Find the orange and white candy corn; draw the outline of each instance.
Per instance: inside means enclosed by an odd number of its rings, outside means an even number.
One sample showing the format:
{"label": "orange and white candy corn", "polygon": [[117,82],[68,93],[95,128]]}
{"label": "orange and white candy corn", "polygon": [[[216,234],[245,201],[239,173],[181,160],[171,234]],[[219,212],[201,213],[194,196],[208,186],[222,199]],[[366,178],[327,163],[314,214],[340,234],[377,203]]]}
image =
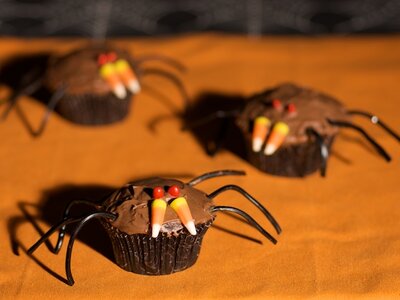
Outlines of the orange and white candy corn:
{"label": "orange and white candy corn", "polygon": [[179,197],[175,199],[170,204],[170,205],[177,214],[182,223],[192,235],[197,235],[193,217],[192,216],[187,202],[185,198],[183,197]]}
{"label": "orange and white candy corn", "polygon": [[271,155],[281,146],[289,132],[289,128],[287,124],[283,122],[279,122],[274,125],[274,126],[270,135],[267,141],[266,146],[264,152],[265,155]]}
{"label": "orange and white candy corn", "polygon": [[114,64],[108,62],[100,66],[100,73],[101,77],[105,80],[112,90],[115,95],[120,99],[124,99],[127,95],[126,89],[125,88],[118,74],[114,65]]}
{"label": "orange and white candy corn", "polygon": [[268,132],[271,122],[269,119],[263,116],[260,116],[255,119],[254,124],[252,138],[252,148],[254,152],[258,152],[260,151],[268,133]]}
{"label": "orange and white candy corn", "polygon": [[140,92],[140,87],[139,82],[134,72],[129,64],[126,60],[122,59],[118,59],[114,64],[117,72],[121,78],[125,85],[133,94],[138,94],[136,93]]}
{"label": "orange and white candy corn", "polygon": [[166,212],[167,203],[165,200],[161,199],[156,199],[152,201],[151,208],[151,217],[152,233],[152,237],[155,238],[159,235],[160,230],[164,220],[165,210]]}

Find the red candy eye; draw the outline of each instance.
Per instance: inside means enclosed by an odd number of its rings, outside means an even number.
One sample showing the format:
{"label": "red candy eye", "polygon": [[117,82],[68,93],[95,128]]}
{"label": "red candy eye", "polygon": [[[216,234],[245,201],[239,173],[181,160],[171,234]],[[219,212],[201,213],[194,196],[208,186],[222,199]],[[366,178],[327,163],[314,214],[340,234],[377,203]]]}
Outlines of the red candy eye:
{"label": "red candy eye", "polygon": [[153,198],[155,199],[159,199],[163,197],[164,195],[164,191],[162,187],[155,187],[153,190]]}
{"label": "red candy eye", "polygon": [[273,101],[272,99],[272,104],[273,108],[277,110],[281,110],[282,108],[282,104],[280,100],[278,99],[274,99]]}
{"label": "red candy eye", "polygon": [[292,103],[290,103],[287,105],[287,109],[289,113],[293,113],[296,112],[296,106]]}
{"label": "red candy eye", "polygon": [[178,186],[174,185],[173,185],[169,187],[168,192],[171,196],[176,197],[178,197],[180,194],[180,190]]}
{"label": "red candy eye", "polygon": [[117,54],[114,52],[110,52],[109,54],[108,52],[107,58],[108,56],[108,61],[113,62],[116,60],[117,60]]}
{"label": "red candy eye", "polygon": [[105,64],[106,62],[107,64],[108,59],[106,54],[100,54],[98,57],[98,65],[101,66]]}

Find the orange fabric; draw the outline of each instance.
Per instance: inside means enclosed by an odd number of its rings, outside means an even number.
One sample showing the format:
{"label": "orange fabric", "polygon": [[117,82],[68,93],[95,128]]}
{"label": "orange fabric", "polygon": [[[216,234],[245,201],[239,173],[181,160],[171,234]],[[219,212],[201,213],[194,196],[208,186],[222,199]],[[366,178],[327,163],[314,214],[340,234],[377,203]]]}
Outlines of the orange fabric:
{"label": "orange fabric", "polygon": [[[182,122],[178,118],[163,119],[153,131],[148,126],[154,119],[182,108],[181,98],[174,85],[162,78],[148,76],[143,79],[143,90],[133,101],[129,117],[122,122],[110,126],[88,127],[72,124],[56,114],[52,115],[43,136],[35,140],[30,136],[15,109],[0,126],[1,145],[0,150],[0,299],[125,299],[202,299],[322,297],[398,297],[400,293],[400,183],[400,145],[380,129],[359,116],[354,118],[393,155],[393,160],[389,165],[354,131],[342,129],[335,142],[328,165],[327,179],[316,173],[304,179],[288,179],[264,174],[229,152],[223,151],[213,158],[208,157],[191,133],[181,131]],[[201,183],[198,187],[208,193],[226,184],[237,184],[265,204],[284,228],[275,247],[251,227],[227,215],[219,214],[214,225],[205,236],[199,258],[195,265],[186,271],[167,276],[154,277],[138,275],[124,271],[109,259],[110,245],[99,224],[89,225],[75,244],[72,260],[72,270],[76,283],[72,288],[60,281],[59,276],[65,278],[64,264],[66,244],[58,255],[53,255],[43,244],[31,258],[23,251],[39,239],[39,234],[23,213],[32,215],[43,232],[59,220],[64,205],[73,199],[89,197],[96,199],[131,180],[155,175],[166,176],[187,180],[204,172],[225,168],[246,170],[248,176],[218,178]],[[135,55],[158,53],[180,59],[189,69],[183,77],[192,98],[208,92],[230,95],[248,95],[282,82],[291,81],[310,86],[338,97],[350,108],[360,108],[374,112],[395,129],[400,129],[399,107],[400,41],[399,36],[315,38],[281,37],[251,38],[209,34],[174,38],[123,40],[117,43]],[[39,53],[45,51],[61,53],[86,43],[80,40],[19,40],[2,38],[0,42],[0,58],[2,63],[15,54]],[[226,192],[215,199],[216,204],[237,206],[249,213],[272,233],[272,228],[259,211],[242,196],[233,192]],[[30,97],[23,97],[18,106],[31,123],[38,124],[44,112],[44,106]],[[231,233],[233,232],[261,240],[263,245]],[[13,254],[13,241],[20,243],[19,256]],[[10,91],[2,86],[0,96],[5,97]],[[155,62],[145,66],[161,66]]]}

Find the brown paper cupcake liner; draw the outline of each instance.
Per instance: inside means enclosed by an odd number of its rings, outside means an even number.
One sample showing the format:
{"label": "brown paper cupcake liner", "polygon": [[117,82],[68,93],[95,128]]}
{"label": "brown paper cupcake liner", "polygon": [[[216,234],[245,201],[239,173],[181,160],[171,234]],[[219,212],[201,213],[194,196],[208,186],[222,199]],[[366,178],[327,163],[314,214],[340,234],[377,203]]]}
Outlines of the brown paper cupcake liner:
{"label": "brown paper cupcake liner", "polygon": [[113,94],[108,94],[103,96],[86,94],[82,95],[73,95],[65,94],[56,107],[56,111],[65,118],[75,123],[90,125],[103,125],[113,123],[124,119],[128,113],[131,101],[131,96],[129,95],[126,100],[117,99]]}
{"label": "brown paper cupcake liner", "polygon": [[[246,142],[247,146],[248,159],[250,163],[259,169],[267,173],[274,175],[290,177],[303,177],[312,173],[320,169],[321,167],[322,160],[320,147],[316,141],[310,141],[305,143],[283,147],[279,149],[271,156],[264,155],[262,151],[257,153],[252,150],[252,146],[250,142]],[[330,150],[334,137],[327,137],[323,140],[327,146],[328,150]]]}
{"label": "brown paper cupcake liner", "polygon": [[193,236],[184,229],[179,231],[174,234],[161,233],[157,238],[152,238],[148,235],[144,234],[136,234],[130,235],[120,231],[108,223],[102,222],[110,237],[112,244],[116,263],[125,270],[139,274],[148,275],[162,275],[169,274],[185,270],[194,264],[197,260],[204,235],[213,222],[211,221],[204,224],[196,225],[197,235]]}

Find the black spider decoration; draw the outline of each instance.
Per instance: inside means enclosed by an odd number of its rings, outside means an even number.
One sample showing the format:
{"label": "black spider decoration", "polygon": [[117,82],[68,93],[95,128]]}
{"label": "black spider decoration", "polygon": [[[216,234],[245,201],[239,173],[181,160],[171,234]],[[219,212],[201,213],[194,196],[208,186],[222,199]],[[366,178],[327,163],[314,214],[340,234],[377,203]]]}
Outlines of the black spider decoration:
{"label": "black spider decoration", "polygon": [[[373,124],[377,124],[400,143],[400,136],[376,115],[360,110],[347,110],[340,102],[328,95],[292,84],[283,84],[250,97],[242,102],[238,102],[238,108],[217,110],[203,117],[193,121],[193,118],[187,119],[186,129],[196,130],[200,132],[205,131],[205,126],[218,119],[223,120],[212,147],[207,147],[207,152],[211,155],[215,155],[224,144],[230,145],[234,144],[239,145],[244,149],[241,156],[262,171],[275,175],[293,177],[302,177],[320,169],[321,176],[325,176],[331,146],[340,128],[348,128],[359,132],[388,163],[392,159],[381,145],[377,142],[361,127],[351,122],[351,117],[358,116],[369,118]],[[208,132],[216,132],[215,128],[208,128]],[[230,131],[235,131],[235,134],[226,135]]]}
{"label": "black spider decoration", "polygon": [[[108,232],[112,243],[117,264],[125,270],[141,274],[152,275],[168,274],[184,270],[195,263],[199,253],[203,236],[216,217],[217,212],[228,212],[237,214],[244,218],[247,222],[273,243],[277,243],[276,239],[272,236],[247,213],[237,208],[229,206],[218,206],[214,204],[213,199],[223,192],[230,190],[240,193],[260,210],[273,226],[277,233],[281,234],[281,228],[275,219],[261,203],[240,187],[236,185],[226,185],[209,194],[205,193],[193,187],[205,180],[221,176],[232,175],[245,175],[244,171],[222,170],[203,174],[186,183],[173,179],[153,178],[131,182],[112,194],[101,204],[85,201],[72,201],[65,209],[63,219],[40,238],[27,252],[31,254],[54,233],[59,231],[57,243],[54,248],[49,248],[55,255],[60,251],[65,235],[67,225],[78,224],[72,233],[68,244],[65,265],[68,284],[73,286],[74,282],[71,270],[71,256],[74,242],[80,230],[85,224],[93,219],[99,219]],[[96,211],[76,217],[70,217],[70,209],[77,204],[85,204],[90,206]]]}
{"label": "black spider decoration", "polygon": [[[174,59],[161,55],[147,55],[139,57],[133,57],[127,52],[111,46],[103,45],[90,45],[76,50],[62,57],[51,56],[39,56],[35,58],[17,59],[2,69],[2,75],[3,81],[15,88],[9,99],[4,99],[1,103],[7,105],[0,118],[4,121],[12,109],[17,106],[18,101],[22,95],[33,95],[46,104],[47,109],[37,129],[34,129],[24,117],[28,129],[33,136],[41,136],[48,122],[51,113],[55,110],[65,118],[75,123],[89,125],[100,125],[113,123],[123,119],[128,113],[132,95],[139,93],[141,89],[143,78],[152,75],[165,77],[177,86],[187,106],[188,102],[188,94],[181,80],[175,74],[161,68],[143,66],[148,62],[159,61],[181,72],[186,70],[184,66]],[[21,109],[17,107],[18,112],[22,113]]]}

